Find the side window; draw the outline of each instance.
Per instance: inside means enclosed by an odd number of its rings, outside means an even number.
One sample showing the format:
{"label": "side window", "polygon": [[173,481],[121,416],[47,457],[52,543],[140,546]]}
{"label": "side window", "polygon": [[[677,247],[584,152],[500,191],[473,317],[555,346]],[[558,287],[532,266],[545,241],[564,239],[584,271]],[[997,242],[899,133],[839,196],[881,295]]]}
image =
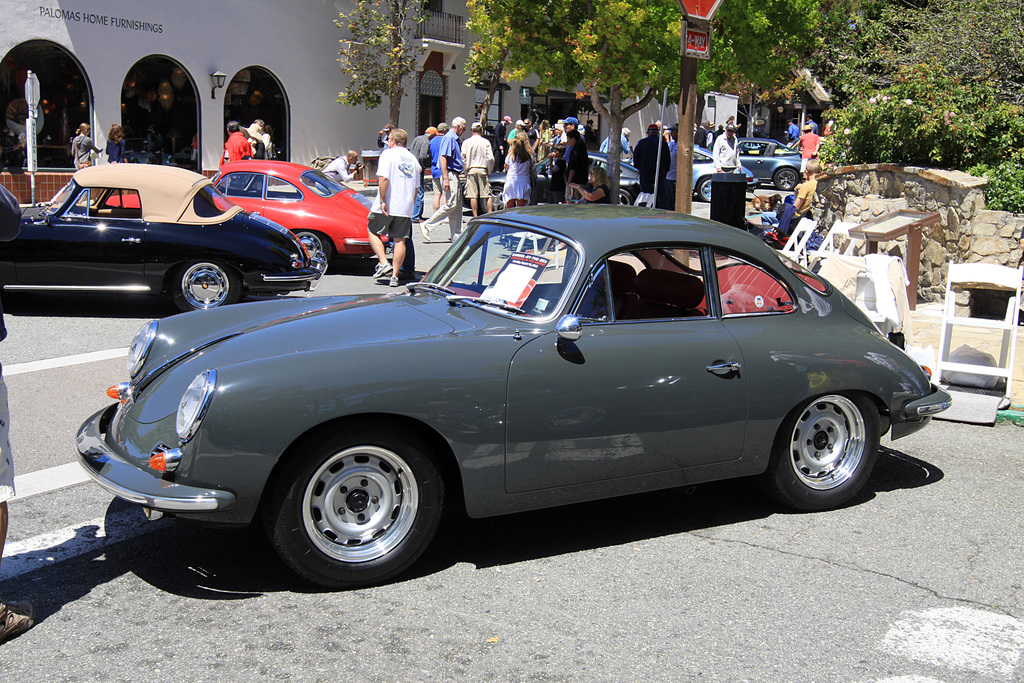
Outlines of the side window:
{"label": "side window", "polygon": [[763,156],[768,144],[762,143],[746,142],[748,143],[741,143],[741,153],[750,156]]}
{"label": "side window", "polygon": [[707,289],[701,264],[701,250],[670,247],[660,248],[652,247],[613,255],[600,268],[596,269],[581,300],[577,315],[594,320],[611,319],[619,321],[690,318],[707,316]]}
{"label": "side window", "polygon": [[90,215],[100,217],[106,217],[124,219],[142,219],[140,196],[136,190],[124,189],[115,189],[110,191],[98,202],[98,206],[91,207]]}
{"label": "side window", "polygon": [[271,176],[267,180],[266,200],[288,200],[297,201],[303,199],[303,194],[298,188],[290,183],[279,178]]}
{"label": "side window", "polygon": [[731,255],[716,253],[715,262],[723,316],[775,313],[787,313],[795,310],[794,297],[785,285],[765,270],[742,259]]}
{"label": "side window", "polygon": [[262,198],[265,175],[258,173],[238,172],[229,174],[220,179],[215,187],[228,197]]}
{"label": "side window", "polygon": [[75,201],[65,212],[64,216],[70,218],[70,217],[81,218],[87,218],[89,214],[90,196],[90,189],[83,189]]}

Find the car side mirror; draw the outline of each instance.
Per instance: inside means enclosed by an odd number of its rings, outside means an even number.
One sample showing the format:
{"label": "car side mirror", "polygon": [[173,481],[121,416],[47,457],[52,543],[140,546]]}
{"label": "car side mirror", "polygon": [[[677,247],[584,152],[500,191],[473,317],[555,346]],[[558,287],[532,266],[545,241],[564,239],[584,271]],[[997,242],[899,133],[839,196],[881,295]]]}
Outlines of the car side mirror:
{"label": "car side mirror", "polygon": [[573,342],[579,340],[582,335],[582,326],[578,317],[573,315],[564,315],[558,322],[556,326],[556,331],[560,339]]}

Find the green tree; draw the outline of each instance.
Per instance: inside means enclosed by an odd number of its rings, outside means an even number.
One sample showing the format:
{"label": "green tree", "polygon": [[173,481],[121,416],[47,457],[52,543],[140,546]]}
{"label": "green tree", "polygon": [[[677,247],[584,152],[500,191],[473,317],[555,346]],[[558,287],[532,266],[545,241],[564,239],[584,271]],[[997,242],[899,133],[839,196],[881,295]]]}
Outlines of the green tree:
{"label": "green tree", "polygon": [[612,197],[618,197],[621,123],[651,101],[661,88],[678,88],[679,10],[674,0],[549,0],[539,3],[534,0],[469,0],[470,25],[478,36],[481,56],[488,49],[501,49],[506,57],[502,73],[505,79],[519,80],[536,74],[541,90],[551,87],[588,93],[595,110],[609,121],[609,173]]}
{"label": "green tree", "polygon": [[341,12],[335,24],[349,36],[342,39],[339,60],[341,72],[350,77],[349,85],[339,95],[338,102],[348,106],[364,106],[371,109],[378,107],[386,96],[389,101],[389,124],[398,127],[401,104],[407,79],[416,70],[418,59],[423,52],[422,41],[417,39],[417,30],[424,17],[422,0],[356,0],[355,6],[350,13]]}

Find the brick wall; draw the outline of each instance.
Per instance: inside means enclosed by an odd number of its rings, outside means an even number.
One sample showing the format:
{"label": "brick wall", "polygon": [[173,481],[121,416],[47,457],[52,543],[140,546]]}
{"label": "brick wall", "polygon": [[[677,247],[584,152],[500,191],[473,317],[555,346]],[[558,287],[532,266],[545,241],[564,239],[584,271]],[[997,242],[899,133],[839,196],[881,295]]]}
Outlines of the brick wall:
{"label": "brick wall", "polygon": [[[36,202],[46,202],[71,179],[72,174],[71,170],[66,172],[36,172]],[[0,183],[16,196],[20,204],[31,204],[31,175],[27,173],[12,173],[5,171],[0,174]]]}

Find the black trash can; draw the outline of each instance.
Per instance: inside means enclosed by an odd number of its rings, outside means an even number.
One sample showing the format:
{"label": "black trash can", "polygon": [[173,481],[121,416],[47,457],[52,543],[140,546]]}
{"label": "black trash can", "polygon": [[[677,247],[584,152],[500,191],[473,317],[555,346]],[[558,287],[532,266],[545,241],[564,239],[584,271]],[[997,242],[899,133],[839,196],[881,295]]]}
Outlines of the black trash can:
{"label": "black trash can", "polygon": [[746,175],[742,173],[716,173],[712,175],[711,191],[710,214],[711,219],[740,229],[744,229],[744,219],[746,195]]}

